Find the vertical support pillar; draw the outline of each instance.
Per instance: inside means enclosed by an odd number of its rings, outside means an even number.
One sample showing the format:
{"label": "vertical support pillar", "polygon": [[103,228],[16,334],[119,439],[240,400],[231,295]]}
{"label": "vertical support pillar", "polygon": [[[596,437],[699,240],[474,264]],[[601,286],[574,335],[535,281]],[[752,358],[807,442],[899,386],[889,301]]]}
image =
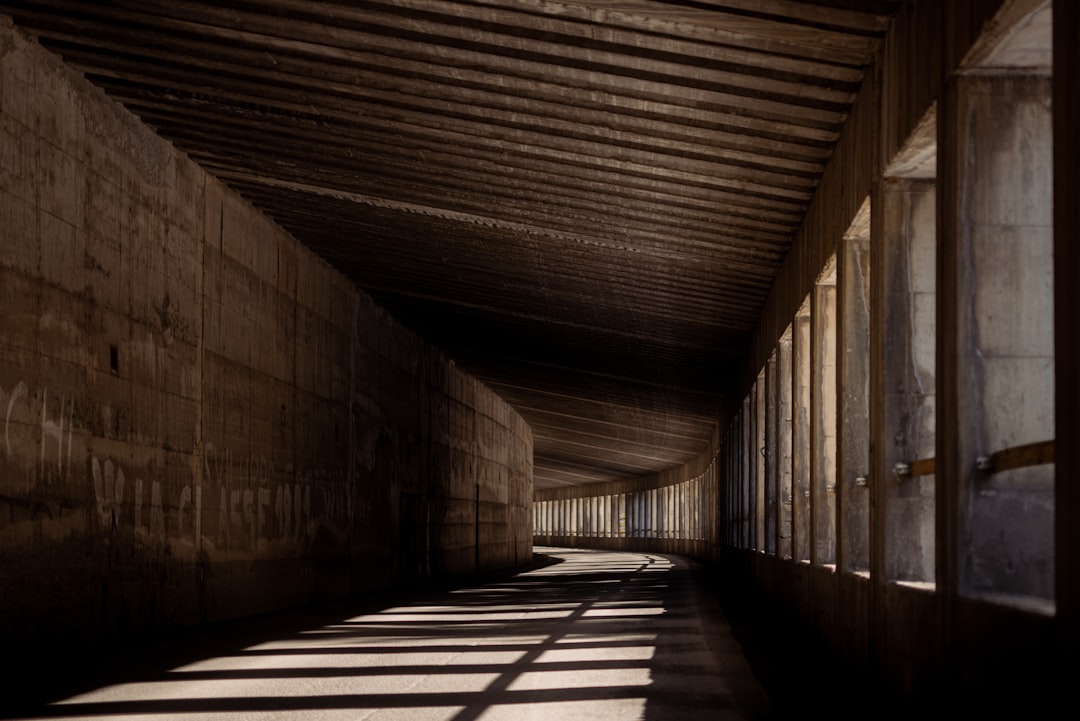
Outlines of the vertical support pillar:
{"label": "vertical support pillar", "polygon": [[729,430],[725,452],[726,458],[725,479],[720,489],[727,500],[728,505],[726,515],[728,530],[725,539],[727,544],[733,547],[739,547],[738,517],[740,477],[738,463],[738,442],[741,437],[739,429],[741,422],[741,415],[737,414]]}
{"label": "vertical support pillar", "polygon": [[776,415],[778,420],[777,456],[778,496],[777,509],[778,555],[782,558],[789,559],[793,556],[792,539],[793,486],[793,424],[792,331],[790,327],[781,338],[777,348],[778,372],[777,401],[778,407]]}
{"label": "vertical support pillar", "polygon": [[753,450],[755,511],[754,515],[755,531],[753,549],[764,553],[766,546],[766,530],[765,526],[766,510],[766,460],[765,456],[766,430],[766,409],[765,368],[759,374],[754,389],[754,411]]}
{"label": "vertical support pillar", "polygon": [[837,468],[837,504],[838,569],[847,572],[869,570],[869,494],[868,490],[869,462],[869,287],[871,271],[869,228],[869,204],[866,204],[851,229],[842,240],[838,257],[837,288],[839,310],[838,365],[839,382],[838,417],[839,434]]}
{"label": "vertical support pillar", "polygon": [[764,524],[765,542],[762,549],[767,553],[776,555],[777,545],[777,534],[778,458],[777,454],[779,386],[777,353],[775,349],[767,361],[765,369],[764,398],[764,417],[765,423],[763,447],[764,451]]}
{"label": "vertical support pillar", "polygon": [[741,544],[741,525],[740,521],[741,505],[741,437],[742,416],[740,411],[736,416],[731,428],[727,450],[728,458],[728,479],[725,485],[730,492],[730,502],[729,515],[731,526],[731,533],[728,541],[731,546],[738,548]]}
{"label": "vertical support pillar", "polygon": [[875,518],[875,573],[880,572],[886,581],[934,582],[935,480],[934,473],[896,474],[895,466],[935,458],[935,307],[936,267],[935,183],[933,179],[884,178],[878,186],[874,202],[872,264],[877,270],[871,279],[873,297],[872,390],[874,402],[871,424],[875,454],[871,475],[877,506]]}
{"label": "vertical support pillar", "polygon": [[835,564],[835,498],[837,435],[836,314],[836,285],[835,260],[814,286],[811,299],[811,353],[812,357],[811,406],[811,504],[810,511],[813,541],[810,560],[816,565]]}
{"label": "vertical support pillar", "polygon": [[742,478],[741,483],[742,501],[741,526],[742,536],[741,549],[754,549],[754,495],[753,476],[755,456],[753,449],[753,434],[751,430],[753,426],[753,392],[744,400],[742,416],[742,440],[740,445],[741,471]]}
{"label": "vertical support pillar", "polygon": [[810,489],[810,426],[811,328],[809,303],[805,302],[797,314],[793,326],[793,375],[792,379],[793,415],[793,556],[796,561],[809,561],[811,556]]}

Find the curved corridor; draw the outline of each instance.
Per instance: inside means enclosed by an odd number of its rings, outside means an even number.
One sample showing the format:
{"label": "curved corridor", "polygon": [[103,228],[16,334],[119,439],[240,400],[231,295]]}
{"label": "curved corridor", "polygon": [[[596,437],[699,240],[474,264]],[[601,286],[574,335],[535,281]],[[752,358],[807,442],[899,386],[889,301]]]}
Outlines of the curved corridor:
{"label": "curved corridor", "polygon": [[[225,632],[183,642],[183,648],[150,649],[104,673],[114,676],[100,687],[27,710],[19,718],[122,718],[220,721],[257,718],[474,721],[517,720],[741,719],[762,717],[767,711],[765,697],[711,595],[698,585],[697,565],[678,556],[539,548],[548,563],[520,574],[454,590],[424,593],[377,610],[343,612],[309,626],[294,613],[238,637]],[[178,665],[165,668],[161,660],[175,656]]]}

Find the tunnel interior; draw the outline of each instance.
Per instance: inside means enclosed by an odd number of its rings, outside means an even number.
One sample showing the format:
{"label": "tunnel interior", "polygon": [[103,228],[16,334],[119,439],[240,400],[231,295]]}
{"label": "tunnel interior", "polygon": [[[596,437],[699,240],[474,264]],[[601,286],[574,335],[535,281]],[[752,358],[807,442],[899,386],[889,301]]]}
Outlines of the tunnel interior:
{"label": "tunnel interior", "polygon": [[1016,698],[1044,695],[1077,660],[1076,501],[1078,398],[1077,260],[1077,10],[1049,0],[763,0],[509,0],[451,1],[0,0],[0,580],[0,638],[18,655],[104,647],[272,612],[520,569],[535,561],[534,545],[689,557],[828,653],[907,699],[1009,686]]}

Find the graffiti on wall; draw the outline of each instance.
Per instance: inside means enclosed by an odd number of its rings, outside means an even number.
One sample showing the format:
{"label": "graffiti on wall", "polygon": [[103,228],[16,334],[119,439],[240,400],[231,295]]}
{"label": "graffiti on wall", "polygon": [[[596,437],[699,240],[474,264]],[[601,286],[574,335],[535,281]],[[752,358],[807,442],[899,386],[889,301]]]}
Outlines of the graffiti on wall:
{"label": "graffiti on wall", "polygon": [[42,389],[39,416],[35,401],[27,384],[20,380],[9,393],[0,387],[0,408],[4,409],[3,426],[4,449],[7,458],[13,458],[16,453],[12,437],[13,422],[38,427],[40,440],[38,444],[39,466],[42,472],[51,471],[62,477],[71,469],[75,400],[63,395],[50,397],[47,388]]}
{"label": "graffiti on wall", "polygon": [[[137,464],[96,450],[90,432],[76,427],[76,399],[40,390],[40,398],[21,380],[10,391],[0,386],[3,451],[8,475],[24,475],[24,479],[5,480],[6,496],[29,494],[34,484],[46,478],[59,480],[65,496],[78,496],[81,489],[87,510],[100,533],[132,532],[145,540],[190,544],[199,549],[264,550],[271,544],[303,543],[316,525],[328,526],[339,532],[350,525],[353,513],[347,472],[342,469],[296,469],[292,463],[279,467],[265,457],[236,453],[205,442],[201,460],[193,458],[189,468],[167,471],[151,463]],[[75,436],[86,438],[86,477],[73,470],[73,449]]]}

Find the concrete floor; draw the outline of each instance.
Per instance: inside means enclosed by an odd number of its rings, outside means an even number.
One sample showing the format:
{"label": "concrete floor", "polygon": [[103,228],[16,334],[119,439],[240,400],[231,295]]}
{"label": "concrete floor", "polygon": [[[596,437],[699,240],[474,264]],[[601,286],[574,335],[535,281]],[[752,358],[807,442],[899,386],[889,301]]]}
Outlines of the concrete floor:
{"label": "concrete floor", "polygon": [[326,608],[251,621],[131,653],[117,654],[68,681],[68,687],[13,710],[10,696],[4,718],[114,718],[210,720],[270,718],[303,719],[486,721],[507,720],[760,719],[769,716],[769,701],[696,565],[682,558],[658,555],[536,548],[547,563],[527,572],[457,589],[414,593],[380,606]]}

